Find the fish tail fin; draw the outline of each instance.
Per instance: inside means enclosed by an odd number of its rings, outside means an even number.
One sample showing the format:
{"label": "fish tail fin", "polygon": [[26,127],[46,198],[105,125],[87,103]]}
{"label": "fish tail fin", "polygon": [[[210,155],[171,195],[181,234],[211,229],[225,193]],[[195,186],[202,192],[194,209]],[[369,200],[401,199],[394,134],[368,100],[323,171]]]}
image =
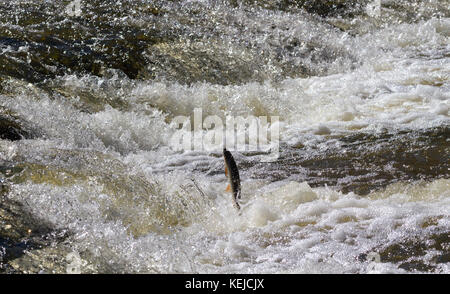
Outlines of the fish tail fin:
{"label": "fish tail fin", "polygon": [[233,202],[233,206],[239,211],[240,211],[240,207],[239,203],[235,200]]}

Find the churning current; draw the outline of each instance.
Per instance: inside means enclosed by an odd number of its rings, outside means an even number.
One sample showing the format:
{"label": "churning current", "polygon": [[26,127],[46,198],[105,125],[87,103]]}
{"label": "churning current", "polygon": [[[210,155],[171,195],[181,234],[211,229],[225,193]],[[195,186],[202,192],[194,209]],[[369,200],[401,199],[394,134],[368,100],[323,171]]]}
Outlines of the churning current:
{"label": "churning current", "polygon": [[[450,171],[450,8],[447,0],[265,1],[164,1],[160,0],[62,1],[0,0],[0,273],[417,273],[450,273]],[[201,125],[194,128],[194,113],[200,108],[202,121],[211,116],[225,123],[228,117],[268,118],[268,139],[260,150],[251,144],[255,139],[250,126],[236,133],[248,149],[230,149],[239,170],[241,185],[240,212],[233,207],[232,196],[226,189],[228,182],[224,171],[223,142],[209,142],[208,149],[173,149],[173,136],[180,133],[197,138],[208,137],[213,130]],[[193,124],[181,130],[175,119],[184,116]],[[277,156],[269,156],[275,147]]]}

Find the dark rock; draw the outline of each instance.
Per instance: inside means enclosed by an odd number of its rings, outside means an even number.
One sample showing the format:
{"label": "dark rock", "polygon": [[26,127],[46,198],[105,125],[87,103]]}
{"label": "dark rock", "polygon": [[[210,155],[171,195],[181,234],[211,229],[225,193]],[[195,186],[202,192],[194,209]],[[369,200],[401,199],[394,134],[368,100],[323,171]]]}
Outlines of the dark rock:
{"label": "dark rock", "polygon": [[329,136],[327,140],[335,142],[328,147],[327,142],[319,146],[307,147],[300,144],[300,148],[284,145],[280,146],[280,156],[276,162],[262,163],[247,157],[240,162],[239,167],[250,178],[274,181],[289,179],[302,182],[307,181],[310,186],[314,187],[327,185],[336,188],[344,193],[353,192],[360,195],[365,195],[375,190],[381,189],[391,184],[401,181],[433,180],[450,177],[450,158],[444,155],[450,153],[450,148],[448,141],[450,129],[447,125],[430,129],[405,131],[398,133],[381,133],[377,134],[359,133],[346,136],[335,137]]}
{"label": "dark rock", "polygon": [[303,9],[309,13],[318,15],[322,17],[338,16],[341,17],[352,17],[356,14],[363,14],[365,5],[371,1],[367,0],[296,0],[243,0],[245,1],[230,0],[230,3],[235,6],[239,6],[242,2],[248,5],[255,5],[263,7],[267,9],[286,11],[291,11],[297,9]]}
{"label": "dark rock", "polygon": [[66,232],[61,232],[53,229],[51,225],[42,220],[38,219],[27,211],[21,203],[8,199],[5,195],[6,189],[2,189],[0,208],[0,272],[13,272],[15,271],[9,262],[23,256],[26,252],[47,247],[56,241],[60,242],[67,237]]}
{"label": "dark rock", "polygon": [[24,139],[29,139],[34,137],[30,130],[29,130],[15,118],[1,114],[0,115],[0,139],[4,139],[14,141]]}
{"label": "dark rock", "polygon": [[[387,262],[397,264],[399,268],[403,269],[410,272],[420,271],[421,272],[433,272],[439,263],[445,263],[449,262],[449,257],[448,250],[450,247],[450,232],[448,231],[433,233],[428,236],[418,236],[401,241],[382,247],[373,249],[372,252],[376,252],[379,254],[381,263],[385,263]],[[358,259],[361,261],[367,261],[368,254],[361,254]],[[431,254],[433,256],[428,262],[423,257],[427,254]]]}
{"label": "dark rock", "polygon": [[[203,81],[223,85],[244,83],[253,81],[278,80],[287,77],[303,77],[320,74],[327,70],[327,66],[318,66],[343,56],[347,58],[349,54],[330,45],[301,40],[284,43],[291,35],[280,36],[275,25],[267,32],[274,43],[261,45],[255,40],[261,34],[248,30],[245,20],[228,22],[230,15],[226,13],[209,13],[209,7],[215,3],[182,5],[177,2],[155,1],[154,6],[125,0],[118,5],[109,1],[84,1],[82,9],[83,17],[67,17],[64,12],[65,4],[57,2],[32,3],[26,4],[0,4],[0,22],[18,24],[13,27],[6,25],[0,28],[0,47],[7,46],[12,50],[0,56],[0,74],[38,84],[44,84],[49,80],[68,74],[104,76],[108,69],[120,70],[130,79],[162,79],[187,84]],[[315,8],[314,1],[282,1],[276,5],[287,10],[296,6]],[[346,3],[337,5],[325,1],[317,10],[324,14],[328,14]],[[310,48],[304,57],[298,55],[301,48]],[[254,16],[251,7],[246,7],[247,13]],[[316,64],[319,68],[309,65],[309,60]],[[274,68],[268,71],[267,64]]]}

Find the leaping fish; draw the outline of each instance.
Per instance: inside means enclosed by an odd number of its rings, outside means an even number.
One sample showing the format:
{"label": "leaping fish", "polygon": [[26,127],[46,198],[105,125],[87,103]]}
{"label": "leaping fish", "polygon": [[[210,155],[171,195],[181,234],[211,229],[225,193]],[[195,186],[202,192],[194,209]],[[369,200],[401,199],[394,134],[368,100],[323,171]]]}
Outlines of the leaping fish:
{"label": "leaping fish", "polygon": [[237,200],[241,198],[241,189],[239,173],[236,163],[232,155],[229,151],[224,148],[223,151],[224,158],[225,164],[225,175],[228,177],[229,183],[227,187],[226,191],[230,191],[231,189],[233,200],[233,205],[236,209],[240,210],[240,206]]}

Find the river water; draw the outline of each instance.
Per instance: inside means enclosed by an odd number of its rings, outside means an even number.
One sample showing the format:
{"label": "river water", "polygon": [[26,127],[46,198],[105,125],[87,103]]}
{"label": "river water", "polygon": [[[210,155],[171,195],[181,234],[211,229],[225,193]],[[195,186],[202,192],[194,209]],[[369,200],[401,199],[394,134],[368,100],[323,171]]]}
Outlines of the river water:
{"label": "river water", "polygon": [[[450,8],[447,0],[382,1],[125,1],[13,1],[0,1],[0,171],[2,190],[0,212],[0,272],[165,273],[450,273],[450,116]],[[224,171],[221,143],[205,151],[173,150],[170,141],[177,129],[171,121],[180,115],[192,118],[195,108],[201,108],[203,117],[214,115],[223,119],[227,116],[278,116],[279,156],[267,161],[267,150],[251,151],[231,150],[241,172],[242,208],[240,215],[233,206]],[[197,135],[208,131],[196,129]]]}

